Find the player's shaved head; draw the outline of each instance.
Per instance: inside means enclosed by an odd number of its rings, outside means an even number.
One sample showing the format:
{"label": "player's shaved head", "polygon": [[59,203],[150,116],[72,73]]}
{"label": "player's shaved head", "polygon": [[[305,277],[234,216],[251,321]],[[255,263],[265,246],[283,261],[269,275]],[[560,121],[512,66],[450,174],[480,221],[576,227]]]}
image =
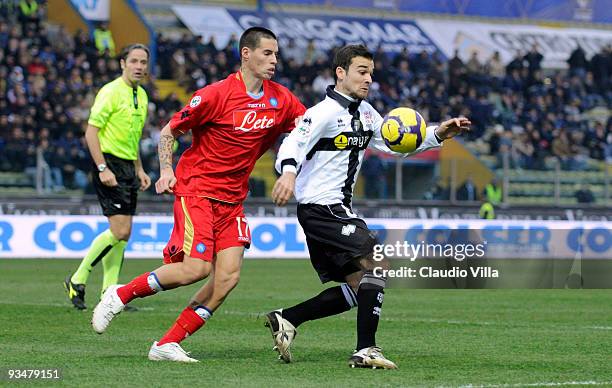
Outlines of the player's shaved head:
{"label": "player's shaved head", "polygon": [[337,81],[336,69],[339,67],[343,68],[347,73],[348,71],[353,59],[357,57],[362,57],[373,61],[373,54],[368,50],[366,46],[359,44],[361,45],[347,45],[337,50],[333,60],[332,71],[335,81]]}
{"label": "player's shaved head", "polygon": [[239,43],[239,49],[241,52],[243,48],[246,47],[252,50],[254,50],[259,47],[261,39],[265,38],[277,40],[276,35],[270,30],[266,28],[262,27],[251,27],[244,31],[240,38]]}

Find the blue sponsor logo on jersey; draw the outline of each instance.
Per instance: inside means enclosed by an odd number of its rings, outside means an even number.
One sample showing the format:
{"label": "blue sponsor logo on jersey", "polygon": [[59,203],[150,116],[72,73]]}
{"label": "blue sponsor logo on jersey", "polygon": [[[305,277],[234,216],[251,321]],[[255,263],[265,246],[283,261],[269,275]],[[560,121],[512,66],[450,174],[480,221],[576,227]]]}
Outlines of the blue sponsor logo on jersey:
{"label": "blue sponsor logo on jersey", "polygon": [[199,243],[198,245],[197,243],[196,250],[200,253],[204,253],[206,249],[206,247],[203,243]]}
{"label": "blue sponsor logo on jersey", "polygon": [[275,107],[278,105],[278,100],[274,97],[269,100],[269,101],[272,106]]}

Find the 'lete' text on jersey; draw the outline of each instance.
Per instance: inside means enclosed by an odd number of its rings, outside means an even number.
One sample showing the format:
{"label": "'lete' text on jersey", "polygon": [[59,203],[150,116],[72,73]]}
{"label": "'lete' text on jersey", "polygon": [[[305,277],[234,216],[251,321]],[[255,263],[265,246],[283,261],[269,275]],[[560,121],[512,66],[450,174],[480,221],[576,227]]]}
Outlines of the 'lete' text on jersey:
{"label": "'lete' text on jersey", "polygon": [[181,196],[202,196],[226,202],[237,203],[245,199],[248,191],[248,178],[257,160],[277,139],[281,133],[289,132],[295,127],[295,118],[303,114],[306,109],[290,91],[280,84],[267,80],[263,80],[263,96],[255,99],[248,94],[240,72],[232,74],[227,78],[197,91],[192,97],[190,103],[172,117],[170,123],[171,129],[184,133],[191,129],[193,138],[191,147],[182,154],[176,169],[177,182],[174,190],[175,194]]}
{"label": "'lete' text on jersey", "polygon": [[276,162],[276,168],[279,172],[286,171],[287,166],[294,166],[299,172],[296,182],[295,195],[299,204],[315,204],[326,205],[343,203],[350,210],[356,178],[359,172],[366,148],[371,147],[384,152],[396,155],[407,156],[440,146],[435,137],[435,126],[427,127],[426,137],[418,148],[412,154],[399,154],[389,150],[379,132],[384,118],[366,101],[352,101],[336,91],[330,85],[325,99],[307,110],[297,128],[285,138],[279,150]]}

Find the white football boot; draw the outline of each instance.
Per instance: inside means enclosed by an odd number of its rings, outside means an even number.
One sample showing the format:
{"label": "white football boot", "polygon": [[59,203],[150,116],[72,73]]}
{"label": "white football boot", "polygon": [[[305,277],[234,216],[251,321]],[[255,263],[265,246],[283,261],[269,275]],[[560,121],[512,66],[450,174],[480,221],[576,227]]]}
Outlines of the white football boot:
{"label": "white football boot", "polygon": [[379,368],[386,369],[396,369],[398,368],[396,364],[389,360],[382,354],[382,351],[379,347],[373,346],[372,347],[364,348],[354,353],[349,360],[349,365],[353,368],[370,368],[375,369]]}
{"label": "white football boot", "polygon": [[94,309],[91,323],[93,328],[96,333],[100,334],[104,333],[113,318],[122,312],[125,306],[117,294],[117,289],[123,285],[114,285],[108,287],[101,300]]}
{"label": "white football boot", "polygon": [[189,353],[182,349],[182,348],[179,344],[174,342],[165,344],[158,346],[158,342],[156,340],[152,346],[148,354],[148,359],[154,361],[173,361],[178,362],[195,363],[199,360],[189,357]]}
{"label": "white football boot", "polygon": [[295,327],[287,320],[282,317],[282,310],[276,310],[266,314],[266,321],[265,326],[269,328],[275,345],[273,349],[274,350],[278,351],[280,360],[281,359],[288,364],[292,361],[292,355],[290,349],[291,344],[297,333]]}

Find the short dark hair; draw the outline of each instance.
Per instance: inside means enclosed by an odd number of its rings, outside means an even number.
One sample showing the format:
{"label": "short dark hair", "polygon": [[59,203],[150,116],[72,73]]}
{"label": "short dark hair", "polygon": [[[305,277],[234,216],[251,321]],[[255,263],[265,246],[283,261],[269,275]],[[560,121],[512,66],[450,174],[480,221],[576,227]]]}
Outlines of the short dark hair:
{"label": "short dark hair", "polygon": [[147,55],[147,59],[150,59],[150,52],[149,48],[145,45],[140,43],[135,43],[137,44],[132,44],[126,47],[122,50],[120,55],[120,59],[126,60],[129,55],[132,51],[136,49],[140,49],[145,51]]}
{"label": "short dark hair", "polygon": [[276,35],[270,30],[266,28],[257,26],[255,27],[251,27],[244,31],[240,38],[239,43],[239,49],[241,52],[243,48],[247,47],[252,50],[256,49],[259,46],[261,38],[267,38],[277,40]]}
{"label": "short dark hair", "polygon": [[336,51],[333,62],[332,67],[332,71],[335,81],[337,82],[336,68],[342,67],[347,73],[353,58],[358,57],[363,57],[367,59],[373,60],[373,54],[362,44],[358,45],[348,45],[344,46]]}

